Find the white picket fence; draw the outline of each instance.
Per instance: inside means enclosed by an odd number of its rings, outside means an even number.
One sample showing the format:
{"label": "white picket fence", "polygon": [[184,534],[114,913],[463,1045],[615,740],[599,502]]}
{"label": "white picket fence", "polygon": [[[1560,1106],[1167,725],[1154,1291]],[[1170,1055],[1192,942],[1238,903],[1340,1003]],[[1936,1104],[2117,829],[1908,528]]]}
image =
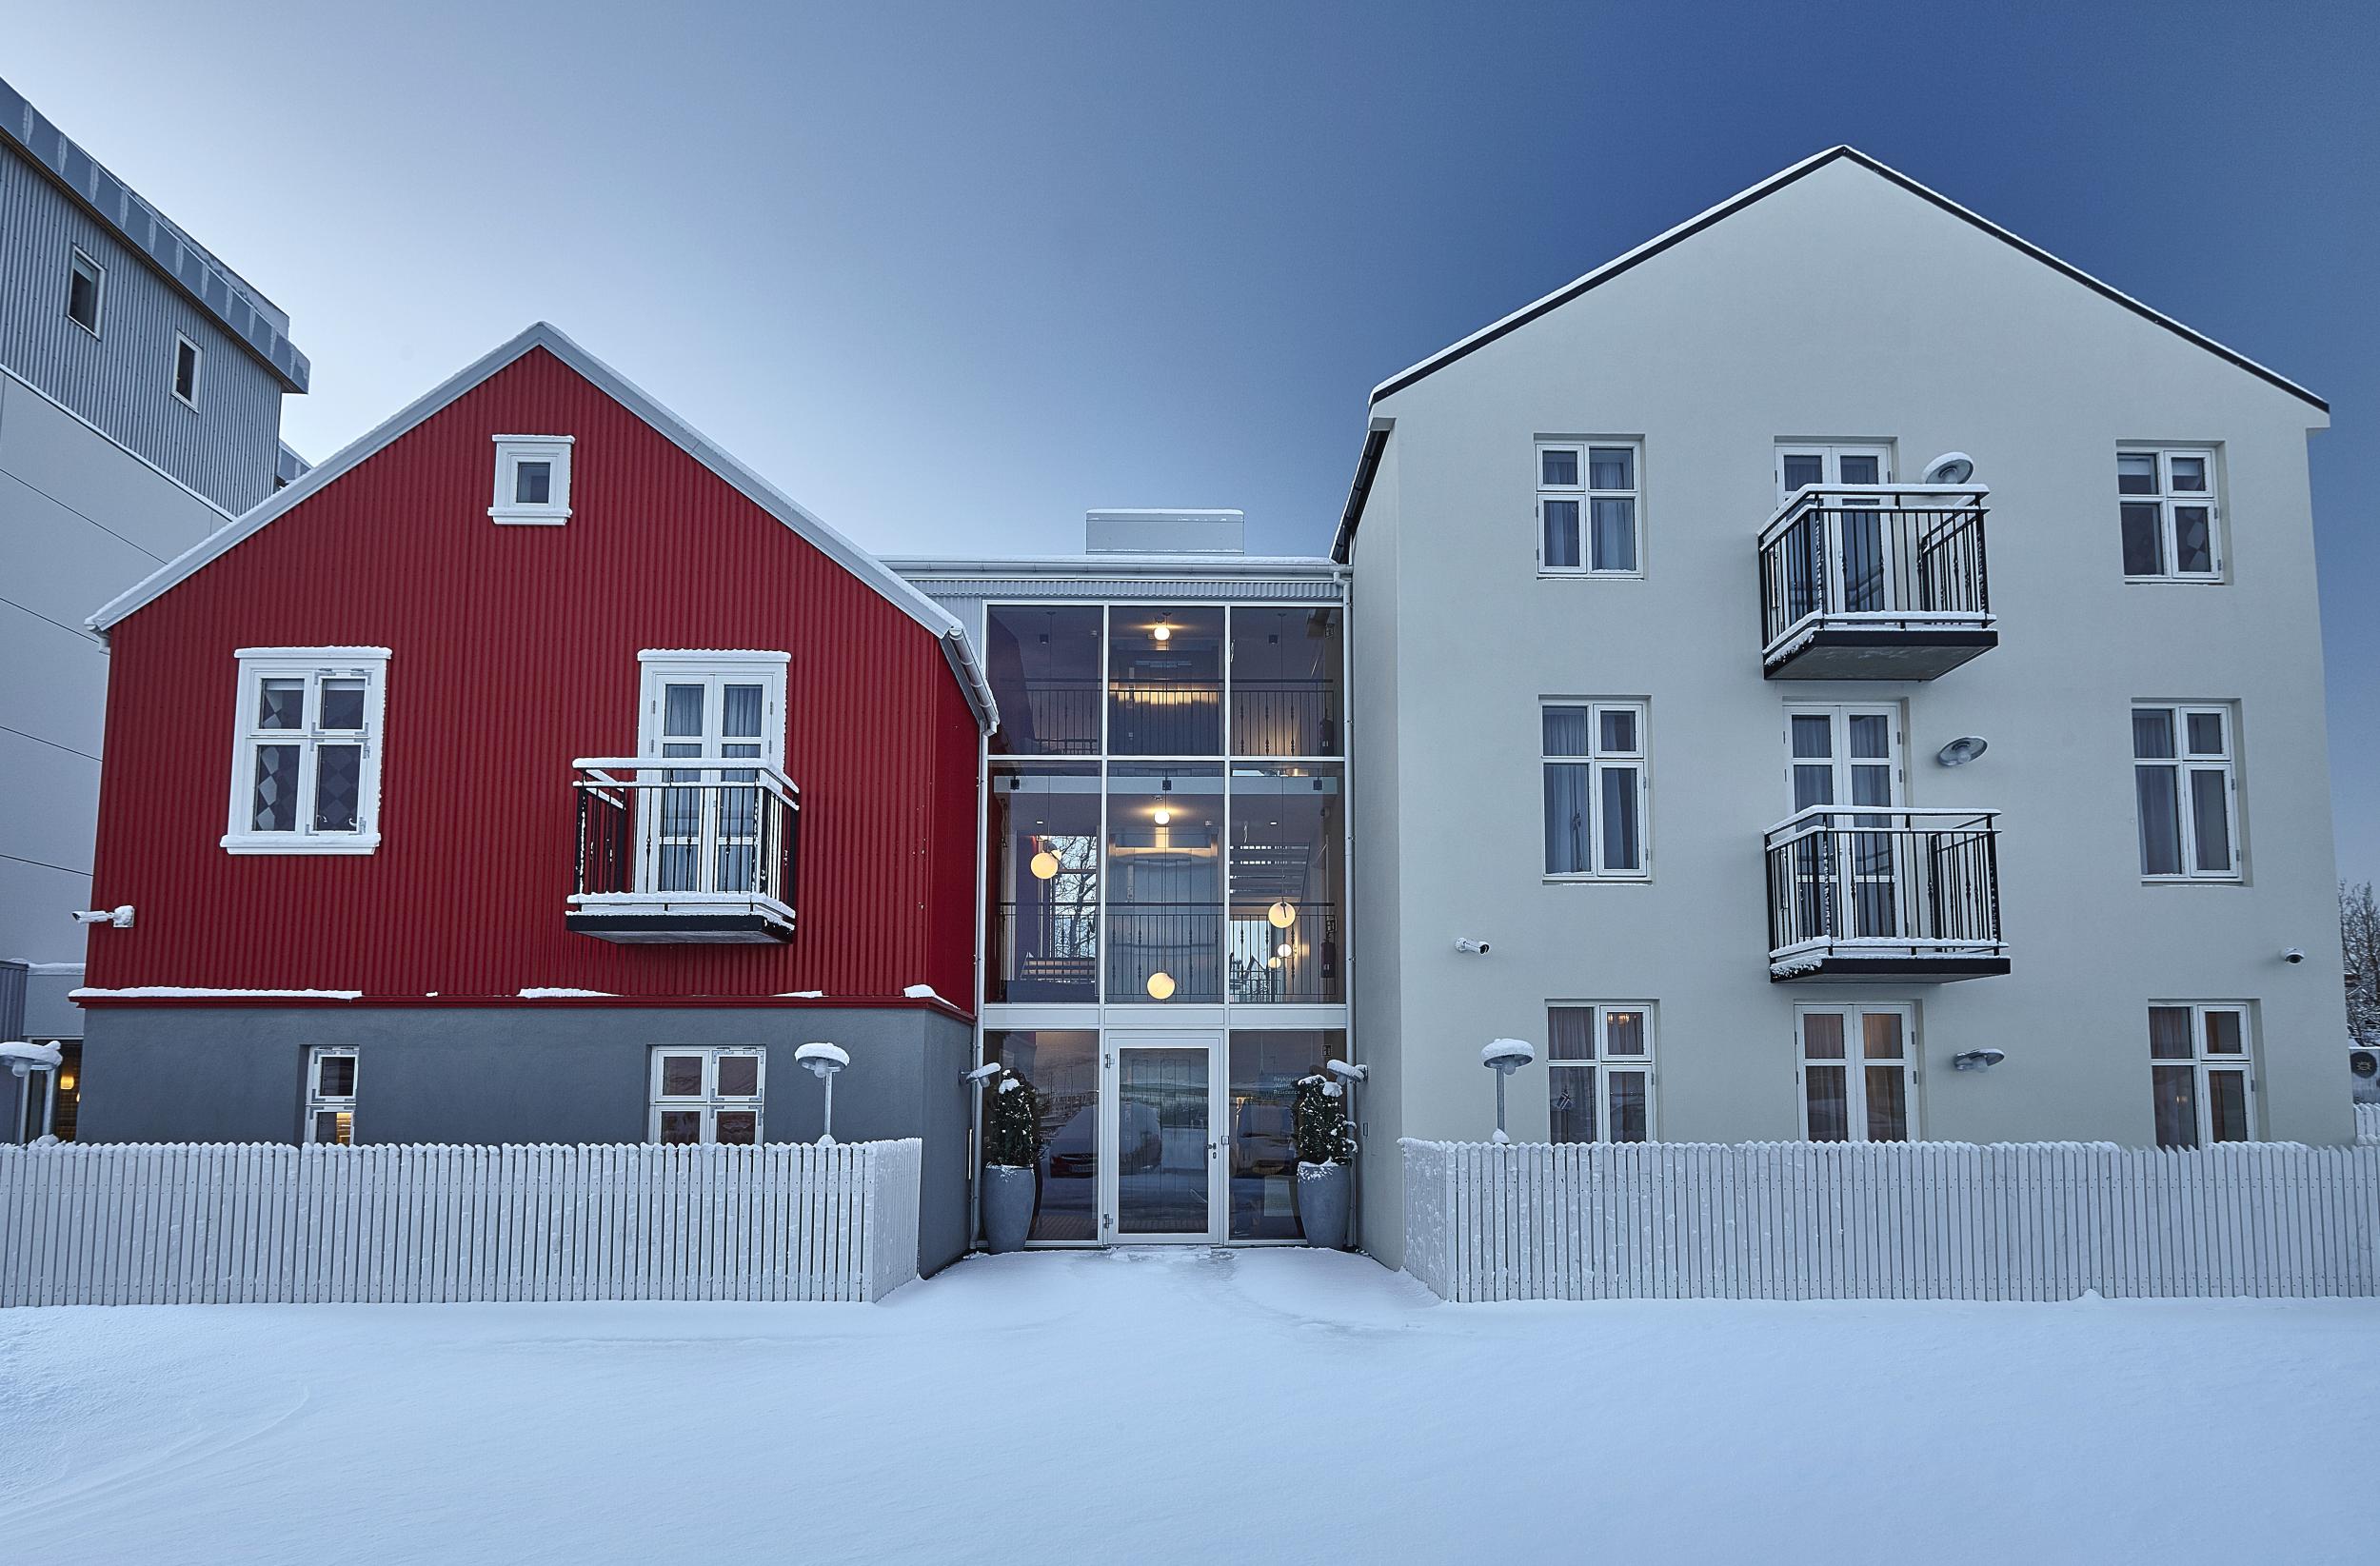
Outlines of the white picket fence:
{"label": "white picket fence", "polygon": [[0,1149],[0,1305],[460,1300],[876,1300],[916,1277],[921,1145],[914,1140],[837,1145],[684,1146],[76,1144]]}
{"label": "white picket fence", "polygon": [[2357,1142],[2363,1144],[2380,1143],[2380,1103],[2358,1103],[2354,1106]]}
{"label": "white picket fence", "polygon": [[1405,1269],[1447,1300],[1717,1298],[2057,1300],[2094,1291],[2110,1297],[2371,1295],[2380,1291],[2380,1148],[2234,1143],[2197,1151],[2139,1150],[2094,1144],[1775,1144],[1497,1145],[1404,1140]]}

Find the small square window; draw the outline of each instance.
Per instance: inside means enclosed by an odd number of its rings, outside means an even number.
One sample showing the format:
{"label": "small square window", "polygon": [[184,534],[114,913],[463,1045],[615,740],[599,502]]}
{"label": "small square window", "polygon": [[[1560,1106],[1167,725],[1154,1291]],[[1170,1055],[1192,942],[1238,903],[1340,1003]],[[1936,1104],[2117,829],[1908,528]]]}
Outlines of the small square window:
{"label": "small square window", "polygon": [[188,339],[177,333],[172,376],[172,391],[175,398],[192,408],[197,407],[202,356],[202,349]]}
{"label": "small square window", "polygon": [[1542,470],[1541,485],[1546,487],[1577,487],[1578,484],[1578,452],[1574,448],[1545,448],[1541,454]]}
{"label": "small square window", "polygon": [[100,334],[105,287],[105,269],[89,256],[77,248],[70,252],[66,307],[67,317],[95,335]]}
{"label": "small square window", "polygon": [[494,438],[496,448],[493,499],[487,515],[500,524],[554,525],[567,522],[572,513],[570,493],[573,438],[568,436],[532,435],[499,435]]}

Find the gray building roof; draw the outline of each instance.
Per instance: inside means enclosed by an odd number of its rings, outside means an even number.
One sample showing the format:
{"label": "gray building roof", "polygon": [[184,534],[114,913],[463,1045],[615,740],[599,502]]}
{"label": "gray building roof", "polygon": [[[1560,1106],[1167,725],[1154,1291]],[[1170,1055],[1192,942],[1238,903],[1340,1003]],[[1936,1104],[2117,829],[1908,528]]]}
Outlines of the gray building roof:
{"label": "gray building roof", "polygon": [[0,79],[0,142],[23,153],[118,233],[131,249],[146,259],[269,367],[288,392],[303,393],[310,383],[310,363],[288,338],[288,316],[267,297],[197,243],[38,112],[4,79]]}

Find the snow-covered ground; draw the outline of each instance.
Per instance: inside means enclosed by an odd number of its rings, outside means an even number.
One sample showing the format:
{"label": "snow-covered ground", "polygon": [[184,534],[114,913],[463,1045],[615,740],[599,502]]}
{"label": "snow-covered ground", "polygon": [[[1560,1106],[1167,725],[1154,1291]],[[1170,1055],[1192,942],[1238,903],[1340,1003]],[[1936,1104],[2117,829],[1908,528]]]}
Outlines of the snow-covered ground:
{"label": "snow-covered ground", "polygon": [[0,1556],[52,1563],[658,1561],[1292,1562],[1515,1560],[2321,1562],[2380,1559],[2371,1461],[2380,1454],[2380,1302],[1750,1303],[1449,1306],[1360,1258],[1296,1252],[1140,1252],[976,1258],[878,1306],[640,1304],[49,1309],[0,1314]]}

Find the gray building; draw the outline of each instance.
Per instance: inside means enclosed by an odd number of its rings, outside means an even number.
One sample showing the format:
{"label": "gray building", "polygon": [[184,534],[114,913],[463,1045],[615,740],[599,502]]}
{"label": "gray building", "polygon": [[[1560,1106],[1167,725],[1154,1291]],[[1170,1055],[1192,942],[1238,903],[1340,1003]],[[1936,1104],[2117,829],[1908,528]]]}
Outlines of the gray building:
{"label": "gray building", "polygon": [[[87,615],[293,478],[304,466],[280,442],[281,398],[307,390],[308,363],[289,341],[287,314],[117,178],[0,80],[0,957],[26,964],[23,1033],[69,1040],[80,1035],[79,1013],[66,998],[79,979],[85,931],[69,916],[87,907],[107,680],[106,649],[84,625]],[[70,1129],[70,1084],[67,1103],[36,1106],[36,1128]]]}
{"label": "gray building", "polygon": [[1804,162],[1383,383],[1334,552],[1352,566],[1351,632],[1365,890],[1354,917],[1368,1082],[1365,1241],[1387,1260],[1399,1257],[1398,1138],[1479,1140],[1493,1131],[1495,1094],[1478,1051],[1498,1035],[1535,1041],[1539,1060],[1516,1080],[1510,1133],[1518,1140],[2349,1141],[2352,1121],[2336,1063],[2343,1014],[2306,437],[2329,422],[2318,398],[1847,148]]}

